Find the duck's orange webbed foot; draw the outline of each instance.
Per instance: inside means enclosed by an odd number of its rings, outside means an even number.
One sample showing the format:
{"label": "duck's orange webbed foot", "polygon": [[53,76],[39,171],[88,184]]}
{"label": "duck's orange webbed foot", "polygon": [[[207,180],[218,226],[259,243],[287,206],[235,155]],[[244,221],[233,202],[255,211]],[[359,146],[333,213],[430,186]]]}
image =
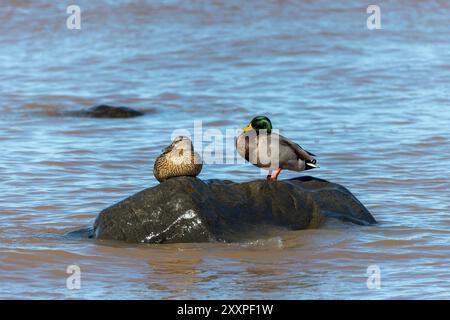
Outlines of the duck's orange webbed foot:
{"label": "duck's orange webbed foot", "polygon": [[277,179],[279,175],[282,170],[282,168],[278,168],[274,175],[271,177],[270,178],[271,181],[277,181]]}

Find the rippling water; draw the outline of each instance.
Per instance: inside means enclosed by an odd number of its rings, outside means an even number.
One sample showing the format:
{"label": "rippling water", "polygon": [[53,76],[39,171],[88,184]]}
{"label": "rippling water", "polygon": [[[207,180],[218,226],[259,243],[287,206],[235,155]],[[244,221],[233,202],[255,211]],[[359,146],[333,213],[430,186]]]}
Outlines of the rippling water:
{"label": "rippling water", "polygon": [[[367,30],[366,1],[258,1],[76,1],[82,10],[82,30],[66,29],[66,3],[34,0],[3,1],[0,9],[0,148],[0,298],[280,298],[295,299],[450,298],[450,207],[449,203],[450,143],[450,23],[450,7],[447,2],[380,1],[382,30]],[[135,245],[66,238],[66,232],[92,225],[98,211],[156,182],[152,175],[152,161],[169,141],[173,128],[193,129],[193,120],[201,120],[205,129],[240,128],[255,114],[268,114],[277,129],[317,155],[322,168],[310,174],[345,185],[363,202],[380,222],[378,226],[362,227],[330,220],[322,229],[287,232],[248,243],[220,244]],[[116,120],[64,117],[61,113],[102,103],[129,106],[148,113],[136,119]],[[242,181],[261,178],[258,168],[243,164],[205,165],[200,178],[225,178]],[[66,289],[66,267],[75,264],[82,270],[81,290]],[[381,289],[367,289],[367,266],[376,264],[381,270]],[[282,172],[284,179],[297,174]]]}

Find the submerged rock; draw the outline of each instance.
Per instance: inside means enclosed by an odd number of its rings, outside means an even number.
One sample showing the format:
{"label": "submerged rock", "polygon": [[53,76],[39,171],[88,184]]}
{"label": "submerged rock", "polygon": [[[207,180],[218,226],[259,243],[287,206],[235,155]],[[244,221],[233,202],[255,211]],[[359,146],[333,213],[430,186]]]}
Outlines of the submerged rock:
{"label": "submerged rock", "polygon": [[329,216],[363,225],[376,223],[376,221],[366,208],[343,186],[313,177],[305,177],[273,182],[262,180],[241,183],[219,180],[204,181],[191,177],[177,177],[168,180],[154,187],[146,189],[100,212],[94,224],[93,234],[95,238],[120,240],[130,242],[159,243],[224,241],[240,241],[251,235],[265,232],[270,229],[282,227],[290,230],[294,230],[319,227]]}
{"label": "submerged rock", "polygon": [[70,112],[68,115],[75,116],[101,118],[124,118],[137,117],[145,114],[141,112],[127,107],[118,107],[106,105],[100,105],[84,110]]}

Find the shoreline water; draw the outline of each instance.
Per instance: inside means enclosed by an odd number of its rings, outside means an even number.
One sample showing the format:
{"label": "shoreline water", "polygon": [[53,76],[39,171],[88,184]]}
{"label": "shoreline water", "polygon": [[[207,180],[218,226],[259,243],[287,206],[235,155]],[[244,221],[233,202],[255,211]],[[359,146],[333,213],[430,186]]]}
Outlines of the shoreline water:
{"label": "shoreline water", "polygon": [[[0,145],[3,151],[0,161],[0,298],[38,299],[97,298],[120,299],[197,298],[218,299],[413,299],[426,298],[449,299],[448,268],[450,261],[449,181],[445,174],[450,171],[450,118],[448,80],[450,61],[448,7],[436,3],[391,1],[381,3],[382,30],[367,30],[365,4],[344,1],[284,2],[186,2],[176,0],[169,2],[96,1],[79,0],[83,20],[81,30],[67,30],[65,5],[33,1],[6,1],[0,13],[5,32],[0,32]],[[361,227],[333,221],[316,230],[292,231],[247,243],[232,244],[122,245],[105,241],[83,241],[63,237],[68,232],[91,225],[99,211],[141,190],[158,184],[152,175],[153,160],[168,143],[174,128],[191,129],[195,120],[203,120],[203,129],[239,128],[256,114],[267,114],[280,132],[316,154],[321,167],[310,174],[346,186],[381,222],[375,227]],[[230,179],[237,182],[265,178],[257,168],[245,163],[206,165],[198,178]],[[147,112],[143,117],[120,119],[61,117],[55,115],[101,104],[124,106]],[[80,291],[66,288],[67,266],[79,265],[82,279]],[[381,290],[367,288],[368,267],[375,265],[381,269]],[[292,178],[297,174],[285,172],[283,178]]]}

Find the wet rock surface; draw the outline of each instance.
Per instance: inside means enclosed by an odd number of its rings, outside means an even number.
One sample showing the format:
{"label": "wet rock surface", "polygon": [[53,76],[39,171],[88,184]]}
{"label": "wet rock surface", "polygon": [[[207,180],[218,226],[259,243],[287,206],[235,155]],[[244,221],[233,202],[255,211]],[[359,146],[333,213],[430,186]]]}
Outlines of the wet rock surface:
{"label": "wet rock surface", "polygon": [[170,179],[156,186],[144,190],[104,210],[97,216],[91,236],[100,239],[112,239],[130,242],[157,243],[224,241],[230,242],[244,240],[248,236],[274,228],[282,228],[293,230],[319,227],[329,216],[362,225],[373,224],[377,222],[367,209],[343,186],[320,179],[306,176],[289,180],[273,182],[262,180],[240,183],[221,180],[202,180],[191,177],[179,177]]}
{"label": "wet rock surface", "polygon": [[103,105],[99,105],[84,110],[74,111],[67,113],[67,115],[72,116],[86,117],[101,118],[129,118],[136,117],[144,115],[144,113],[133,109],[128,107]]}

